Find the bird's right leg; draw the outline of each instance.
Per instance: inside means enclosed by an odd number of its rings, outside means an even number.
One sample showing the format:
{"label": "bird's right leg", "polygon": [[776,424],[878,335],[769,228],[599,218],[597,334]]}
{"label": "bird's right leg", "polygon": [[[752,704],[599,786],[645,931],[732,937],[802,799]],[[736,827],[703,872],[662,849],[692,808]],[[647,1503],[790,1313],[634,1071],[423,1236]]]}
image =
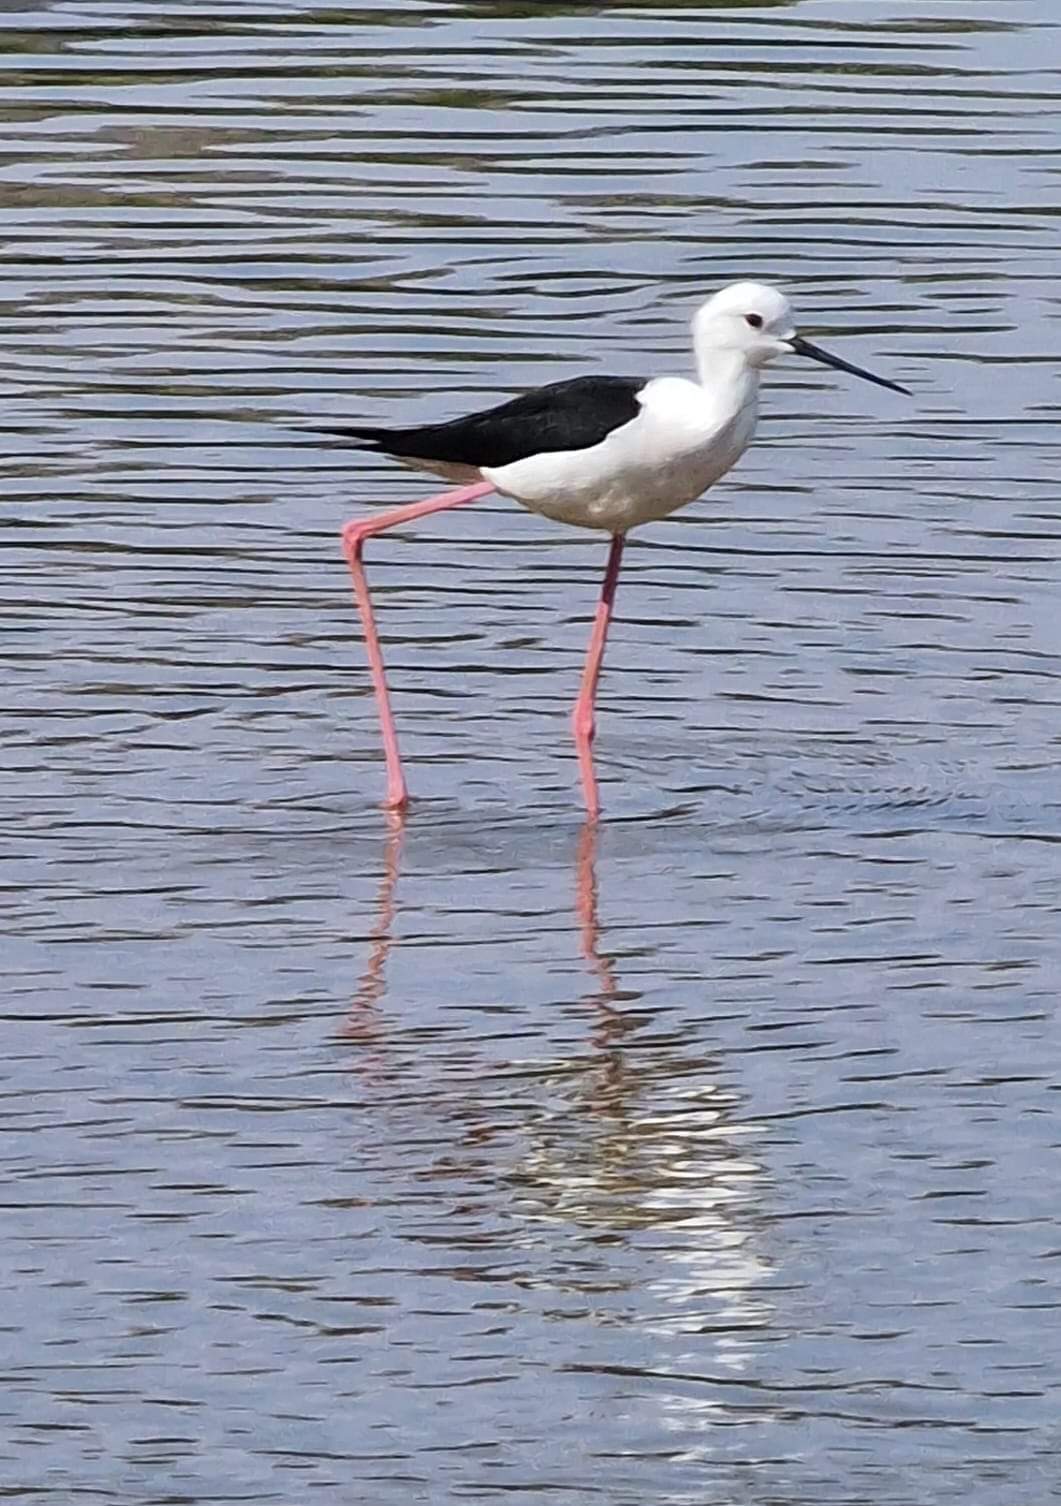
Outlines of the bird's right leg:
{"label": "bird's right leg", "polygon": [[595,699],[614,602],[625,541],[624,534],[615,534],[612,540],[593,628],[587,653],[580,691],[573,713],[572,728],[579,761],[587,814],[592,821],[599,815],[600,801],[592,754],[592,745],[595,734]]}
{"label": "bird's right leg", "polygon": [[367,538],[409,521],[475,501],[493,490],[489,482],[481,482],[434,496],[421,502],[402,507],[376,517],[356,520],[345,525],[342,531],[343,548],[351,573],[355,600],[361,617],[373,686],[378,705],[387,771],[386,809],[400,809],[408,803],[408,792],[403,772],[381,648],[363,562],[363,546]]}

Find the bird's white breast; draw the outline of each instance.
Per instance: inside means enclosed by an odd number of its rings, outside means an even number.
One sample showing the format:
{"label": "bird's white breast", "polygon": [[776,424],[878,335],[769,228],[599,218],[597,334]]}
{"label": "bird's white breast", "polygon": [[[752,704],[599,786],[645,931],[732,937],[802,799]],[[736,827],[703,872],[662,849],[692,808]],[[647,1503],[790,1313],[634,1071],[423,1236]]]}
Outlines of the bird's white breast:
{"label": "bird's white breast", "polygon": [[757,418],[757,383],[752,372],[747,381],[732,389],[724,406],[708,389],[680,378],[659,378],[648,383],[639,396],[641,411],[634,420],[613,431],[600,443],[589,448],[541,454],[497,468],[484,468],[481,474],[499,490],[549,518],[581,526],[624,532],[642,523],[662,518],[693,501],[735,464],[751,440]]}

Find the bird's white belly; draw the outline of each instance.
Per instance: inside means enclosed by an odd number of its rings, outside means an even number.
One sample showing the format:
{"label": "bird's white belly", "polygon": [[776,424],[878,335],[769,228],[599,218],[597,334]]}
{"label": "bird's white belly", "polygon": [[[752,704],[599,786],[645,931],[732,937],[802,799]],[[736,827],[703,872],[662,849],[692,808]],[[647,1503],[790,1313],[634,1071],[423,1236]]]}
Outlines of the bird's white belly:
{"label": "bird's white belly", "polygon": [[753,406],[705,432],[704,424],[673,423],[648,412],[589,450],[546,453],[497,468],[484,468],[482,474],[500,492],[513,497],[531,510],[565,523],[623,534],[638,525],[663,518],[693,501],[732,467],[748,445],[756,422]]}

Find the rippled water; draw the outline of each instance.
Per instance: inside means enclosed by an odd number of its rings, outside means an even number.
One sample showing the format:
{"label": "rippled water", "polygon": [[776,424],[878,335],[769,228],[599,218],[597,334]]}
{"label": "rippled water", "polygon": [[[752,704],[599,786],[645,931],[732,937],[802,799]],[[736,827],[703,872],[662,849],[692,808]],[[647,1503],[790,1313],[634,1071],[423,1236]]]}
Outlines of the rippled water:
{"label": "rippled water", "polygon": [[[0,15],[3,500],[3,977],[0,1486],[15,1501],[444,1503],[452,1500],[746,1506],[1034,1506],[1059,1498],[1058,1254],[1059,704],[1058,177],[1061,19],[1047,0],[777,0],[771,4],[194,4],[85,0]],[[637,537],[628,552],[603,694],[598,753],[609,820],[583,830],[566,725],[604,557],[602,540],[555,528],[498,499],[374,543],[370,553],[417,804],[403,829],[382,818],[379,737],[336,531],[352,515],[424,493],[416,477],[318,441],[304,426],[325,415],[416,422],[584,369],[685,370],[687,315],[704,293],[744,275],[785,282],[810,334],[914,388],[913,402],[794,363],[770,375],[760,443],[711,499]]]}

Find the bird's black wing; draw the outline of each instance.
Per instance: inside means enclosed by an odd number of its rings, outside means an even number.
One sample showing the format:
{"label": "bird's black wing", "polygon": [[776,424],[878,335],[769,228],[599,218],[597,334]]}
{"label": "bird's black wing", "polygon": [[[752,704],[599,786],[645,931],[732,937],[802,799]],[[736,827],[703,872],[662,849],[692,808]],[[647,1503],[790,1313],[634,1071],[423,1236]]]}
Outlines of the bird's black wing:
{"label": "bird's black wing", "polygon": [[647,384],[644,379],[601,376],[586,376],[542,386],[490,409],[443,423],[403,429],[350,426],[321,430],[396,458],[476,467],[501,467],[536,454],[589,448],[601,442],[613,430],[633,420],[641,410],[637,398]]}

